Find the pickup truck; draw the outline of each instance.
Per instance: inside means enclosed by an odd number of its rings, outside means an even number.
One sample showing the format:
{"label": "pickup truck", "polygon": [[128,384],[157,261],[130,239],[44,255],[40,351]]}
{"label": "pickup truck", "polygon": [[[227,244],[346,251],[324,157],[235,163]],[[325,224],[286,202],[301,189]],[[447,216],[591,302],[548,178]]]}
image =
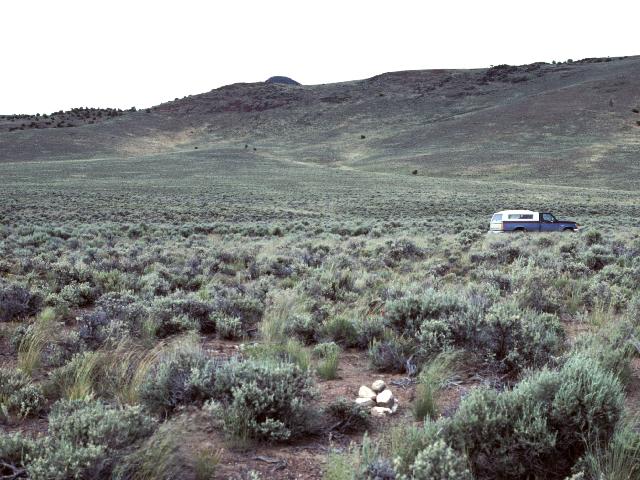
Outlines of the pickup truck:
{"label": "pickup truck", "polygon": [[580,227],[575,221],[569,221],[557,220],[550,212],[537,212],[526,210],[504,210],[494,214],[490,221],[490,228],[489,233],[522,232],[529,232],[533,231],[548,232],[556,231],[571,232],[577,231]]}

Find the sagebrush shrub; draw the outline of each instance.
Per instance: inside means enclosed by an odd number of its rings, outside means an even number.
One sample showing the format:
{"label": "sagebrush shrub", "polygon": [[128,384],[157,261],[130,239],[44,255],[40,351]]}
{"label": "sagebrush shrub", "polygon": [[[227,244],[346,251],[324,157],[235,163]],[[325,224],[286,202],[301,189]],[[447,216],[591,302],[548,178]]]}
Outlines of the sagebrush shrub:
{"label": "sagebrush shrub", "polygon": [[140,407],[115,408],[96,401],[86,400],[82,401],[58,401],[52,408],[49,418],[49,436],[40,441],[33,453],[28,455],[26,465],[29,477],[38,480],[64,480],[72,478],[82,478],[109,479],[114,467],[127,452],[136,446],[137,442],[149,436],[155,428],[155,422],[143,413]]}
{"label": "sagebrush shrub", "polygon": [[556,355],[560,353],[564,339],[564,332],[558,318],[554,315],[537,313],[530,310],[520,308],[511,302],[493,305],[480,324],[476,343],[479,350],[484,352],[485,358],[498,362],[505,370],[516,373],[526,368],[538,368],[548,363]]}
{"label": "sagebrush shrub", "polygon": [[415,245],[415,243],[407,239],[388,240],[386,247],[388,249],[384,258],[384,263],[389,266],[393,266],[405,259],[413,260],[423,258],[425,254],[424,250]]}
{"label": "sagebrush shrub", "polygon": [[217,289],[214,293],[212,302],[214,311],[222,313],[228,316],[240,318],[245,328],[261,320],[265,309],[265,304],[264,304],[266,292],[260,288],[252,289],[225,288],[221,289]]}
{"label": "sagebrush shrub", "polygon": [[464,457],[450,447],[442,440],[438,440],[418,453],[411,468],[411,473],[409,476],[403,475],[399,476],[397,480],[434,480],[438,479],[457,480],[474,480],[466,464]]}
{"label": "sagebrush shrub", "polygon": [[[168,297],[162,298],[155,301],[151,310],[151,315],[158,320],[160,324],[159,328],[162,332],[159,336],[163,337],[189,329],[197,329],[202,333],[213,333],[216,327],[215,322],[215,316],[211,316],[214,310],[212,304],[201,300],[192,294],[187,295],[177,291],[176,293]],[[169,325],[176,325],[174,329]]]}
{"label": "sagebrush shrub", "polygon": [[345,347],[351,347],[357,345],[358,341],[358,334],[355,322],[354,320],[347,316],[340,315],[332,317],[323,324],[323,335],[336,343]]}
{"label": "sagebrush shrub", "polygon": [[38,445],[31,439],[19,433],[11,434],[0,434],[0,461],[5,463],[0,466],[0,474],[8,478],[21,478],[15,476],[19,471],[24,470],[29,456],[33,455]]}
{"label": "sagebrush shrub", "polygon": [[226,430],[235,437],[270,440],[284,440],[298,436],[308,431],[312,425],[312,402],[314,395],[312,380],[309,373],[292,364],[272,361],[249,360],[242,362],[232,361],[222,365],[216,373],[215,386],[215,398],[225,406],[224,422]]}
{"label": "sagebrush shrub", "polygon": [[632,343],[634,332],[633,326],[624,321],[602,328],[596,332],[588,333],[581,335],[576,341],[573,350],[579,352],[599,363],[605,370],[614,374],[623,384],[627,384],[633,376],[631,368],[631,361],[634,355],[635,349]]}
{"label": "sagebrush shrub", "polygon": [[444,320],[434,319],[423,321],[417,334],[419,356],[422,360],[426,360],[449,348],[453,345],[453,333],[450,323]]}
{"label": "sagebrush shrub", "polygon": [[602,235],[600,231],[596,230],[587,230],[582,237],[584,241],[587,246],[590,246],[602,243]]}
{"label": "sagebrush shrub", "polygon": [[177,407],[210,397],[212,393],[212,382],[215,377],[215,362],[208,359],[199,348],[179,347],[160,356],[157,362],[148,372],[139,389],[140,400],[151,412],[162,415],[167,415],[174,411]]}
{"label": "sagebrush shrub", "polygon": [[487,389],[477,389],[463,399],[453,419],[443,427],[444,436],[453,447],[467,454],[474,474],[478,479],[550,476],[549,465],[554,465],[552,478],[564,478],[576,462],[585,452],[587,443],[607,445],[623,410],[623,395],[621,385],[613,375],[583,355],[577,355],[570,358],[560,370],[552,371],[546,369],[532,375],[521,382],[512,390],[501,393]]}
{"label": "sagebrush shrub", "polygon": [[49,415],[49,432],[54,439],[71,443],[77,445],[104,445],[112,449],[120,449],[130,446],[138,439],[143,438],[152,433],[155,427],[155,422],[149,417],[143,413],[141,407],[136,406],[120,408],[109,406],[99,401],[85,400],[70,401],[62,400],[54,404]]}
{"label": "sagebrush shrub", "polygon": [[521,275],[516,296],[522,308],[532,309],[539,312],[558,313],[562,310],[562,299],[559,292],[551,283],[548,273],[527,268]]}
{"label": "sagebrush shrub", "polygon": [[371,316],[367,316],[356,323],[357,337],[357,347],[365,349],[375,340],[380,340],[384,335],[385,329],[387,325],[384,317],[376,315]]}
{"label": "sagebrush shrub", "polygon": [[147,317],[148,312],[131,293],[112,292],[102,295],[96,302],[96,308],[92,311],[81,316],[79,322],[79,337],[89,348],[96,348],[107,342],[113,344],[125,338],[140,336],[143,328],[143,324]]}
{"label": "sagebrush shrub", "polygon": [[39,312],[42,305],[42,298],[40,294],[31,291],[21,285],[0,281],[0,322],[5,322],[17,320],[26,317],[35,315]]}
{"label": "sagebrush shrub", "polygon": [[561,368],[559,386],[552,403],[551,422],[557,430],[556,448],[577,456],[584,452],[583,440],[593,444],[606,445],[613,434],[614,428],[620,418],[625,403],[621,385],[614,375],[606,371],[585,355],[575,355]]}
{"label": "sagebrush shrub", "polygon": [[464,310],[466,306],[463,300],[454,294],[447,292],[439,292],[432,289],[428,289],[420,294],[411,294],[399,299],[389,301],[385,306],[385,317],[391,327],[401,333],[412,334],[416,332],[424,320],[439,319],[459,311]]}
{"label": "sagebrush shrub", "polygon": [[287,317],[284,328],[284,334],[290,337],[295,336],[307,345],[311,344],[319,338],[321,325],[312,315],[305,313],[301,314],[294,314],[288,317]]}
{"label": "sagebrush shrub", "polygon": [[377,340],[372,343],[368,351],[368,354],[371,366],[380,372],[399,373],[406,372],[411,373],[407,369],[412,367],[409,361],[411,356],[410,352],[411,348],[410,342],[405,338],[392,334],[386,334],[382,340]]}
{"label": "sagebrush shrub", "polygon": [[215,316],[215,329],[219,337],[219,338],[231,340],[241,338],[243,334],[241,320],[237,317],[230,317],[225,315],[217,314]]}
{"label": "sagebrush shrub", "polygon": [[93,303],[97,296],[97,290],[88,283],[84,282],[85,283],[74,283],[66,285],[62,288],[58,295],[61,299],[65,301],[68,306],[73,307],[85,307]]}
{"label": "sagebrush shrub", "polygon": [[592,271],[600,271],[607,265],[615,261],[615,258],[608,249],[603,246],[597,244],[592,246],[582,255],[582,259],[585,265]]}
{"label": "sagebrush shrub", "polygon": [[325,342],[323,343],[319,343],[315,346],[312,351],[312,355],[317,358],[326,358],[333,355],[340,353],[340,347],[334,342]]}
{"label": "sagebrush shrub", "polygon": [[4,368],[0,368],[0,422],[10,421],[15,418],[20,419],[30,416],[35,416],[45,407],[45,399],[41,387],[33,384],[28,376],[19,370]]}

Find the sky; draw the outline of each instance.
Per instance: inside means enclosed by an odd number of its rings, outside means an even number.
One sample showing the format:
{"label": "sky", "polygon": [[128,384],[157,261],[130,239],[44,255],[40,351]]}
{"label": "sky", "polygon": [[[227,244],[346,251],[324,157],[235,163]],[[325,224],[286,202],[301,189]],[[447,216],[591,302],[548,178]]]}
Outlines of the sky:
{"label": "sky", "polygon": [[480,68],[492,65],[640,54],[640,2],[636,1],[496,0],[385,1],[241,0],[228,1],[64,0],[1,0],[0,5],[0,30],[3,39],[0,54],[0,114],[49,112],[83,106],[129,108],[143,108],[231,83],[263,81],[274,75],[286,75],[306,85],[361,79],[389,71],[436,68]]}

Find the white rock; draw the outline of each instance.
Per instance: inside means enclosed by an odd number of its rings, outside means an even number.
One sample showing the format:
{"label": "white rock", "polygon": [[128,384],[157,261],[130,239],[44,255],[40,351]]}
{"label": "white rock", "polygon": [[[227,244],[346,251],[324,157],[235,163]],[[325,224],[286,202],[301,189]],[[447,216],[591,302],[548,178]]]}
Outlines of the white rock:
{"label": "white rock", "polygon": [[389,408],[377,406],[371,409],[371,412],[372,416],[380,417],[384,417],[388,415],[392,414],[392,410]]}
{"label": "white rock", "polygon": [[392,408],[391,406],[391,410],[392,414],[395,414],[398,409],[399,404],[398,403],[397,399],[394,399],[394,402]]}
{"label": "white rock", "polygon": [[364,407],[373,407],[375,404],[374,400],[370,398],[356,398],[355,403]]}
{"label": "white rock", "polygon": [[372,385],[372,389],[375,393],[379,393],[383,391],[386,387],[386,385],[384,381],[380,379],[375,381],[374,381]]}
{"label": "white rock", "polygon": [[385,407],[390,407],[392,406],[394,402],[394,398],[392,392],[388,389],[386,389],[379,393],[376,397],[376,402],[378,406]]}
{"label": "white rock", "polygon": [[361,386],[358,392],[358,396],[362,398],[367,398],[373,400],[377,399],[376,398],[376,393],[372,391],[369,387],[362,385],[364,386]]}

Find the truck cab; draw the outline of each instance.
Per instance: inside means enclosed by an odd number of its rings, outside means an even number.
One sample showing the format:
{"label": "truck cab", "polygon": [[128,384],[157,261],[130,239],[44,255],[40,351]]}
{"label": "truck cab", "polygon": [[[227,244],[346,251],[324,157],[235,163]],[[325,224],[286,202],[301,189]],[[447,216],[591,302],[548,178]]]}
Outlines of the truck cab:
{"label": "truck cab", "polygon": [[579,226],[575,221],[559,220],[550,212],[536,212],[528,210],[504,210],[494,214],[490,221],[489,233],[526,232],[537,231],[541,232],[568,231],[574,232],[579,230]]}

